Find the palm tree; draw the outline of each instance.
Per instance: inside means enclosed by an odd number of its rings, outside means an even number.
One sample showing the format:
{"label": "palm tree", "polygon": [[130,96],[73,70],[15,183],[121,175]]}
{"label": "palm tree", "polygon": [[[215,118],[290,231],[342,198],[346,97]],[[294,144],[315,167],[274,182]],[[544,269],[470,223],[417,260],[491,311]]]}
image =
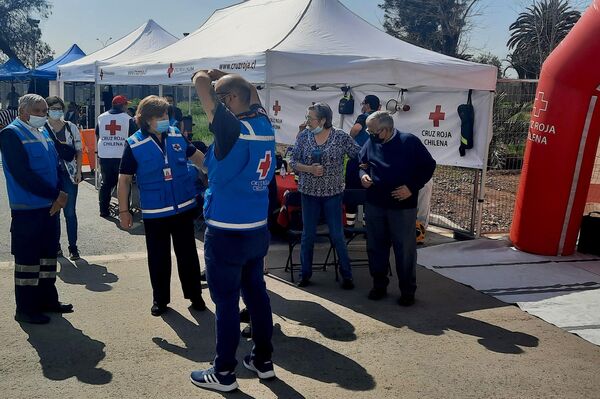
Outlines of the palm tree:
{"label": "palm tree", "polygon": [[516,21],[510,25],[510,38],[507,43],[508,48],[513,51],[509,58],[509,62],[522,79],[521,71],[527,70],[529,75],[533,74],[537,77],[544,61],[549,55],[567,35],[581,16],[580,12],[574,9],[567,0],[535,0],[524,12],[520,13]]}

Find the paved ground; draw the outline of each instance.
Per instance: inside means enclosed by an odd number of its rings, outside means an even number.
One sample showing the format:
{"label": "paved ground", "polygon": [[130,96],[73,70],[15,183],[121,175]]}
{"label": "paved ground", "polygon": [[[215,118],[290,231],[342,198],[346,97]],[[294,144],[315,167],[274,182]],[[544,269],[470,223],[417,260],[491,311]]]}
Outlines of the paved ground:
{"label": "paved ground", "polygon": [[[357,289],[349,293],[336,287],[332,270],[314,274],[315,285],[301,291],[288,283],[289,275],[273,269],[267,280],[275,316],[274,359],[279,380],[261,383],[242,367],[238,368],[239,392],[226,395],[202,391],[188,381],[190,370],[208,366],[214,351],[214,305],[208,301],[209,310],[200,313],[189,309],[175,278],[172,283],[172,309],[160,318],[150,316],[151,295],[144,254],[144,237],[119,231],[112,223],[98,218],[93,188],[84,186],[81,190],[80,214],[82,219],[81,248],[86,260],[74,263],[63,260],[58,285],[63,300],[74,302],[76,313],[54,317],[50,325],[35,326],[15,323],[12,274],[8,249],[8,215],[3,193],[0,212],[0,333],[3,341],[0,352],[0,398],[216,398],[224,396],[235,398],[301,398],[598,398],[600,390],[600,352],[599,348],[521,311],[422,268],[418,270],[419,289],[417,305],[407,309],[396,306],[396,294],[376,303],[366,300],[370,277],[364,268],[355,269]],[[271,267],[282,266],[287,255],[286,245],[275,244],[269,254],[268,263]],[[250,342],[241,341],[239,355],[249,351]]]}

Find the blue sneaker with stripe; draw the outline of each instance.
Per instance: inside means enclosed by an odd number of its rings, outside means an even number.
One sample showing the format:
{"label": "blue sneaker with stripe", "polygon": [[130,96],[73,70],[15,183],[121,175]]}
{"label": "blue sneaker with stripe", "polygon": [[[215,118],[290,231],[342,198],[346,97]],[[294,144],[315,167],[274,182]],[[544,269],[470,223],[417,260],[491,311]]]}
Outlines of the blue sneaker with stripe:
{"label": "blue sneaker with stripe", "polygon": [[262,362],[257,362],[251,355],[247,355],[243,360],[244,366],[249,370],[255,372],[260,379],[271,379],[275,377],[274,369],[272,361]]}
{"label": "blue sneaker with stripe", "polygon": [[191,382],[195,385],[201,388],[219,391],[222,392],[229,392],[237,389],[239,386],[237,382],[235,373],[233,372],[222,373],[218,372],[212,366],[210,369],[193,371],[190,376]]}

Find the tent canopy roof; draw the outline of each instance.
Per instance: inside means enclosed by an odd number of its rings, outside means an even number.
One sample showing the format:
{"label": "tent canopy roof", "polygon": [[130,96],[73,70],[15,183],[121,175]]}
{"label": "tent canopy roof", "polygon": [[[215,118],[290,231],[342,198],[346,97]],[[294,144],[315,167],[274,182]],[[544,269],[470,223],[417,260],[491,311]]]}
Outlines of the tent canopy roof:
{"label": "tent canopy roof", "polygon": [[0,80],[10,80],[19,78],[18,73],[25,73],[29,71],[19,60],[12,58],[7,61],[4,64],[0,65]]}
{"label": "tent canopy roof", "polygon": [[66,52],[47,63],[40,66],[34,70],[30,70],[30,71],[19,73],[19,77],[30,78],[32,77],[52,80],[56,80],[59,66],[65,64],[75,61],[85,56],[85,54],[77,44],[73,44]]}
{"label": "tent canopy roof", "polygon": [[103,48],[76,61],[60,66],[60,79],[64,81],[95,81],[95,66],[107,63],[114,63],[131,59],[157,50],[176,42],[177,38],[165,30],[159,25],[151,19],[126,36]]}
{"label": "tent canopy roof", "polygon": [[467,89],[494,90],[497,74],[496,67],[457,59],[417,47],[388,35],[354,14],[337,0],[249,0],[233,6],[218,10],[197,30],[185,38],[156,52],[120,63],[112,63],[103,70],[110,72],[106,82],[141,84],[171,84],[188,83],[192,69],[217,68],[242,74],[254,82],[288,85],[329,83],[342,84],[395,84],[407,88],[422,86]]}

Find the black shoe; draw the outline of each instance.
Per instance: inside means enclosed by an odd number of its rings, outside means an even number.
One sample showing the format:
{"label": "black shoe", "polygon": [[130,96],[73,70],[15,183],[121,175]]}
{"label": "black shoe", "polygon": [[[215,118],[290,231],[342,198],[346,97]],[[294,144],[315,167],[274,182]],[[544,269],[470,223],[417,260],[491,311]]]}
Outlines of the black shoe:
{"label": "black shoe", "polygon": [[245,308],[240,311],[240,322],[243,323],[250,323],[250,316],[249,312],[247,308]]}
{"label": "black shoe", "polygon": [[81,258],[77,247],[72,247],[74,248],[69,248],[70,258],[70,260],[75,261],[80,260]]}
{"label": "black shoe", "polygon": [[60,302],[57,303],[48,307],[43,307],[42,310],[43,312],[54,313],[72,313],[73,311],[73,305],[71,304],[64,304]]}
{"label": "black shoe", "polygon": [[48,324],[51,318],[41,313],[29,313],[21,312],[17,311],[14,317],[15,321],[22,322],[32,324]]}
{"label": "black shoe", "polygon": [[203,281],[207,281],[206,274],[206,272],[202,272],[200,276],[200,280]]}
{"label": "black shoe", "polygon": [[415,303],[415,299],[414,295],[401,295],[401,296],[398,301],[398,303],[400,306],[404,306],[406,307],[411,306]]}
{"label": "black shoe", "polygon": [[297,284],[297,287],[304,288],[302,287],[306,287],[310,285],[310,281],[307,279],[302,278]]}
{"label": "black shoe", "polygon": [[251,325],[247,325],[241,332],[241,336],[244,338],[252,338],[252,330]]}
{"label": "black shoe", "polygon": [[203,311],[206,309],[206,305],[202,297],[199,298],[191,302],[191,306],[194,310],[199,311]]}
{"label": "black shoe", "polygon": [[156,317],[157,317],[164,313],[168,309],[167,305],[160,305],[156,303],[155,302],[151,308],[151,314]]}
{"label": "black shoe", "polygon": [[341,288],[345,290],[351,290],[355,288],[353,281],[350,279],[344,279],[341,285]]}
{"label": "black shoe", "polygon": [[368,299],[373,300],[379,300],[387,296],[387,291],[384,289],[378,289],[375,288],[371,289],[368,295]]}

